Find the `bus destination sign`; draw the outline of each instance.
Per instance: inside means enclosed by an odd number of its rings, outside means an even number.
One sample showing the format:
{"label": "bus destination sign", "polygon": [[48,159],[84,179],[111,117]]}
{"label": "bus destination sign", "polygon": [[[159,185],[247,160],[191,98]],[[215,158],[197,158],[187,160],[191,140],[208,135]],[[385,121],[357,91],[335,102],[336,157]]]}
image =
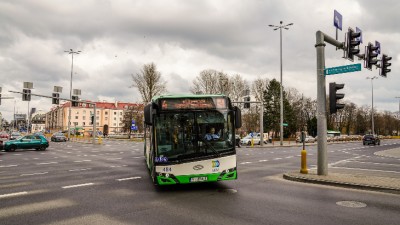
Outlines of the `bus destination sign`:
{"label": "bus destination sign", "polygon": [[194,99],[188,98],[172,98],[170,99],[162,99],[161,102],[161,109],[164,110],[186,109],[217,109],[226,108],[226,100],[223,98],[192,98]]}

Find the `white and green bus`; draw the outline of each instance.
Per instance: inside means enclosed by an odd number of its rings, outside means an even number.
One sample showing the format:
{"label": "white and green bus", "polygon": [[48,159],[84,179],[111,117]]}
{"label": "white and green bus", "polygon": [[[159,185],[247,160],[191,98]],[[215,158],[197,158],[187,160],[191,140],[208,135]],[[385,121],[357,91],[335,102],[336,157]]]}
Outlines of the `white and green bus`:
{"label": "white and green bus", "polygon": [[232,106],[230,99],[224,95],[165,95],[154,97],[151,103],[144,107],[145,127],[146,125],[144,150],[147,166],[150,172],[154,184],[161,185],[179,184],[231,180],[237,179],[237,163],[235,145],[235,128],[241,128],[241,113],[239,108]]}

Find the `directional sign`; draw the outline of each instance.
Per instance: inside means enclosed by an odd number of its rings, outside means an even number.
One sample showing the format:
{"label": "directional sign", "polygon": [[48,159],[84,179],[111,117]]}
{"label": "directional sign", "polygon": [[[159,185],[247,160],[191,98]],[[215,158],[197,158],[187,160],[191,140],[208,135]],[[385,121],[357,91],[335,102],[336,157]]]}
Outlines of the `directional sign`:
{"label": "directional sign", "polygon": [[329,68],[324,69],[324,74],[327,75],[331,75],[345,73],[352,72],[361,71],[361,64],[359,63],[360,64],[355,64],[342,66]]}
{"label": "directional sign", "polygon": [[360,28],[356,27],[356,33],[360,33],[360,36],[356,39],[360,41],[360,43],[363,43],[362,34],[362,30]]}
{"label": "directional sign", "polygon": [[338,29],[342,30],[342,16],[338,11],[334,10],[334,26]]}
{"label": "directional sign", "polygon": [[377,47],[376,53],[379,55],[381,52],[381,47],[380,42],[376,41],[375,42],[375,47]]}
{"label": "directional sign", "polygon": [[288,123],[283,123],[282,125],[286,127],[288,126]]}
{"label": "directional sign", "polygon": [[137,130],[137,126],[131,126],[131,130],[136,131]]}

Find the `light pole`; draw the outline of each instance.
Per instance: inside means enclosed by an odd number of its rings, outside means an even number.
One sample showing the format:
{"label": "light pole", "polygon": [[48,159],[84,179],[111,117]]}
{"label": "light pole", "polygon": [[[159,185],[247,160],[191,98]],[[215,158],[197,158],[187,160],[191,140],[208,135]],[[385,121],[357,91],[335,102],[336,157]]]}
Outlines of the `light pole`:
{"label": "light pole", "polygon": [[[66,52],[72,56],[71,70],[70,85],[70,99],[72,99],[72,86],[73,70],[73,64],[74,54],[79,54],[81,53],[80,49],[79,51],[75,51],[72,49],[69,50],[63,51]],[[70,131],[71,109],[72,102],[71,101],[69,106],[68,121],[68,140],[70,140]]]}
{"label": "light pole", "polygon": [[378,77],[376,76],[372,77],[368,77],[365,79],[370,79],[371,81],[372,97],[372,110],[371,114],[372,126],[372,135],[376,134],[374,132],[374,106],[373,101],[374,103],[373,98],[373,81],[374,79],[378,79]]}
{"label": "light pole", "polygon": [[284,21],[280,21],[280,25],[279,26],[273,25],[269,25],[269,27],[273,27],[275,29],[273,29],[274,31],[279,29],[280,31],[280,144],[282,147],[283,143],[283,93],[282,74],[282,28],[288,30],[289,28],[287,27],[293,25],[293,23],[285,24],[287,25],[282,25]]}

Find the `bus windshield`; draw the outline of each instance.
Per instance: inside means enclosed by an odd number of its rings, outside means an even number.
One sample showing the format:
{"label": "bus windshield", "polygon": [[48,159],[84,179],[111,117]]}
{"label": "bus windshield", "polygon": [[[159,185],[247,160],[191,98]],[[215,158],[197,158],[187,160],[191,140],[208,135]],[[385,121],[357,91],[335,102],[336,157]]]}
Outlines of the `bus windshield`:
{"label": "bus windshield", "polygon": [[188,160],[200,157],[219,156],[234,152],[234,126],[233,128],[234,115],[233,111],[225,110],[209,110],[205,111],[163,112],[155,118],[156,154],[156,161],[166,163],[176,161]]}

